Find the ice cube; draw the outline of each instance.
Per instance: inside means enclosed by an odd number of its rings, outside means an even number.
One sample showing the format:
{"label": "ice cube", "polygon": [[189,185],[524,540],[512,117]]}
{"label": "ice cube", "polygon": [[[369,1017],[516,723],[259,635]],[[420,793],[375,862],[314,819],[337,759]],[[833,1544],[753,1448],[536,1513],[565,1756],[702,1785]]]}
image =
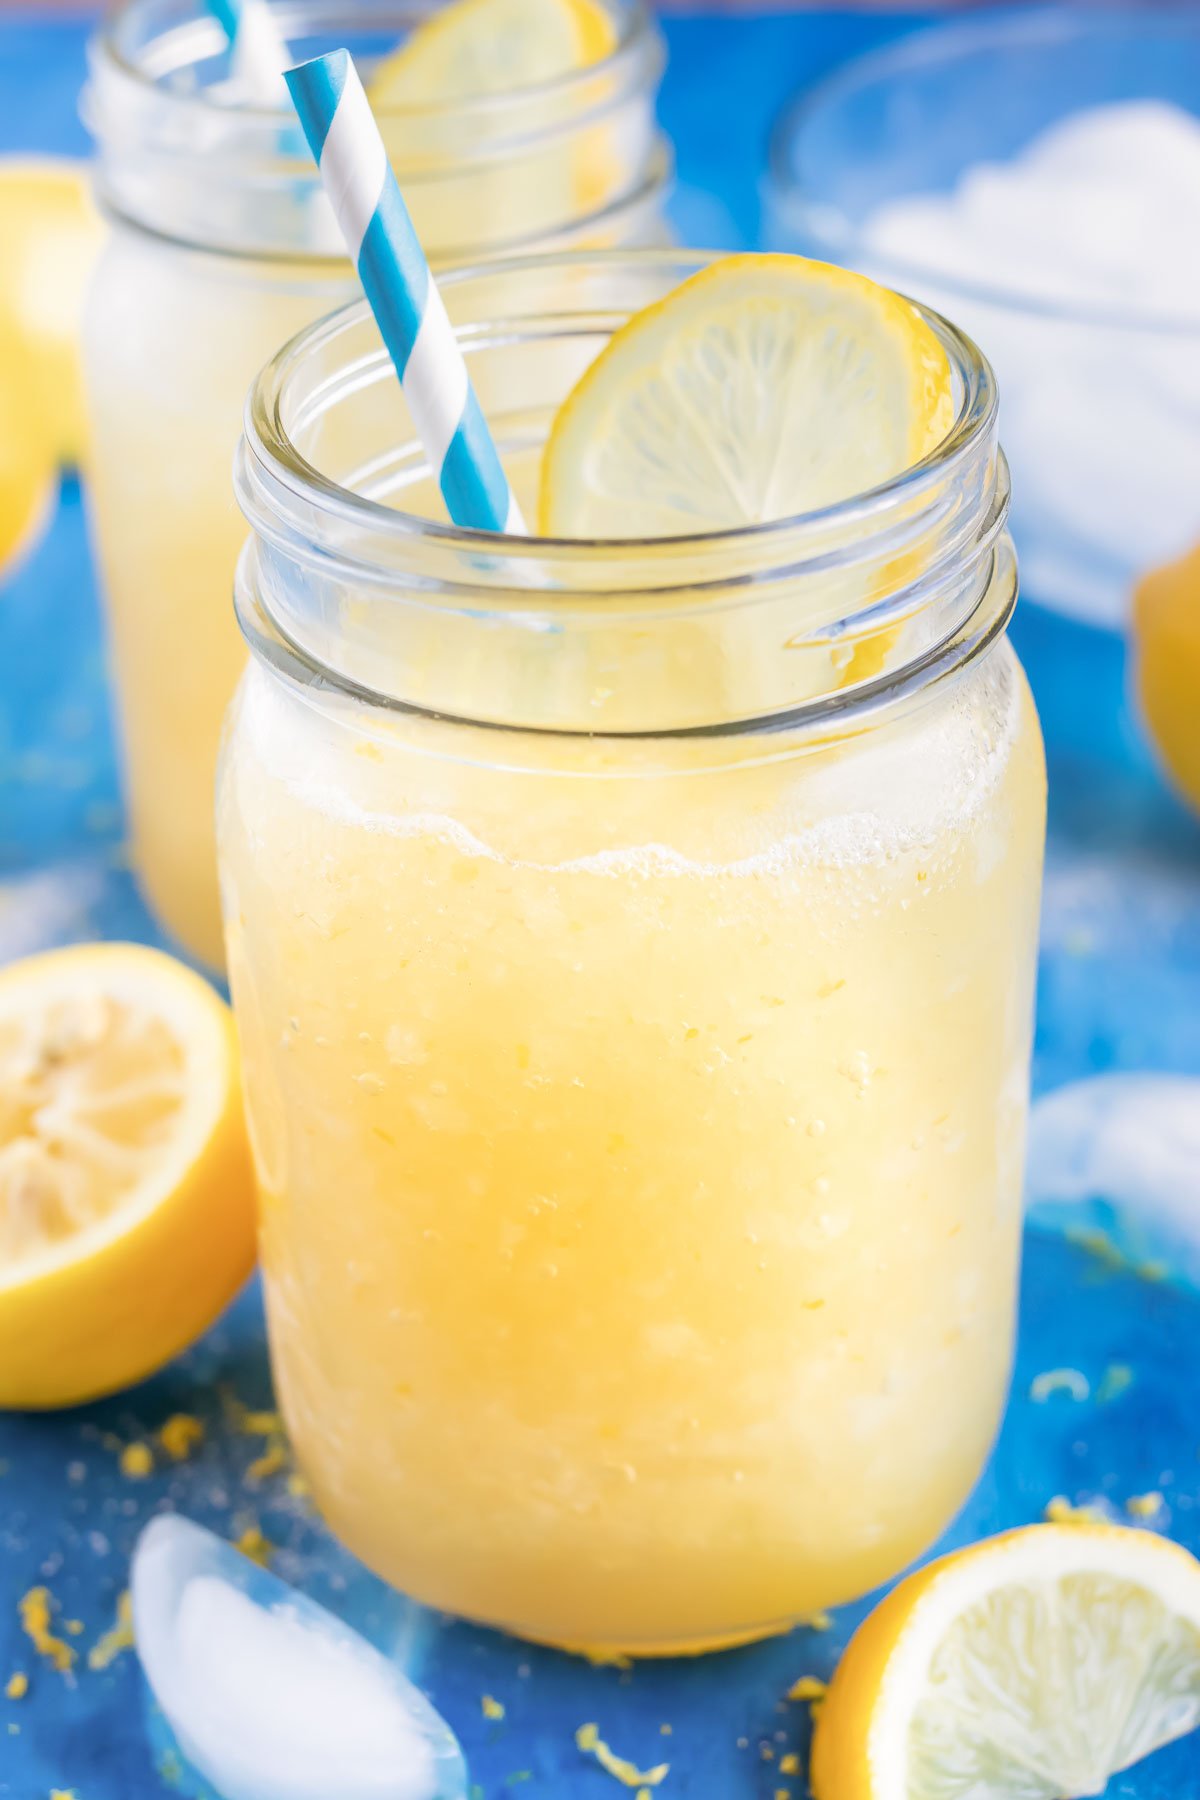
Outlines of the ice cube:
{"label": "ice cube", "polygon": [[1100,1230],[1135,1262],[1163,1261],[1172,1273],[1200,1284],[1200,1079],[1169,1074],[1108,1074],[1067,1085],[1037,1100],[1031,1114],[1026,1194],[1034,1223]]}
{"label": "ice cube", "polygon": [[142,1668],[185,1757],[225,1800],[398,1800],[462,1800],[466,1789],[465,1764],[454,1736],[432,1706],[396,1667],[341,1621],[201,1527],[177,1517],[160,1517],[144,1529],[133,1557],[131,1586],[135,1635]]}

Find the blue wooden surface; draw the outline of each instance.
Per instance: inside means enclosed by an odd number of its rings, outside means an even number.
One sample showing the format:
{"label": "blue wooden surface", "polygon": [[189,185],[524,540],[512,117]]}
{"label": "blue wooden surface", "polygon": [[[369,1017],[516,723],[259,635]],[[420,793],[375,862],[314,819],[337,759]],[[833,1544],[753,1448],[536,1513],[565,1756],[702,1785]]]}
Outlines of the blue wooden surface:
{"label": "blue wooden surface", "polygon": [[[781,1790],[801,1800],[803,1781],[779,1775],[779,1756],[806,1747],[806,1711],[782,1699],[797,1674],[827,1674],[858,1613],[846,1608],[833,1627],[702,1661],[605,1671],[419,1611],[380,1587],[336,1547],[278,1475],[255,1487],[246,1469],[261,1445],[230,1428],[226,1392],[259,1406],[271,1398],[257,1294],[252,1288],[202,1345],[153,1382],[119,1400],[62,1417],[0,1420],[0,1686],[15,1667],[31,1671],[29,1696],[0,1704],[0,1793],[7,1800],[46,1800],[52,1787],[73,1789],[80,1800],[149,1800],[170,1790],[133,1658],[70,1684],[31,1656],[15,1620],[17,1595],[46,1581],[67,1617],[82,1620],[84,1650],[111,1621],[139,1523],[168,1502],[229,1534],[255,1521],[280,1548],[276,1566],[404,1660],[459,1731],[482,1794],[603,1800],[621,1791],[574,1748],[574,1727],[594,1719],[617,1749],[643,1763],[671,1762],[662,1800],[768,1800]],[[1124,646],[1023,604],[1014,631],[1044,718],[1051,772],[1050,833],[1035,1069],[1039,1092],[1096,1071],[1144,1069],[1200,1073],[1200,830],[1161,784],[1127,700]],[[1059,1237],[1030,1233],[1014,1402],[994,1460],[950,1542],[1039,1516],[1051,1494],[1112,1502],[1157,1487],[1168,1496],[1167,1529],[1200,1550],[1200,1434],[1193,1413],[1200,1340],[1200,1296],[1110,1270]],[[154,935],[126,870],[100,629],[77,488],[68,483],[51,537],[0,594],[0,959],[73,936]],[[919,21],[894,10],[885,17],[821,12],[737,20],[668,18],[671,61],[661,115],[677,146],[681,179],[675,222],[683,239],[730,245],[754,242],[758,227],[757,183],[767,124],[787,93],[839,59]],[[73,107],[82,69],[83,25],[0,22],[0,149],[86,150]],[[199,1413],[210,1430],[195,1460],[134,1483],[119,1474],[116,1444],[147,1437],[176,1409]],[[1177,1800],[1200,1791],[1200,1740],[1189,1740],[1111,1784],[1130,1800]],[[1112,1363],[1130,1367],[1134,1386],[1111,1402],[1029,1404],[1028,1382],[1040,1370],[1069,1364],[1097,1382]],[[503,1722],[483,1719],[484,1692],[505,1703]],[[713,71],[719,70],[720,112],[713,117]]]}

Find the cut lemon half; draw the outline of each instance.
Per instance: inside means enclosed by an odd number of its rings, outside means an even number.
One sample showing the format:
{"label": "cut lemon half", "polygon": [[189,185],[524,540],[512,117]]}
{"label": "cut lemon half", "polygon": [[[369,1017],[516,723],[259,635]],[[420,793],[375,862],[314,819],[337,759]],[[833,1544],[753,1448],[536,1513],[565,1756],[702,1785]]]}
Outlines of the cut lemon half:
{"label": "cut lemon half", "polygon": [[905,1580],[863,1624],[846,1652],[817,1718],[811,1773],[815,1800],[1076,1800],[1105,1793],[1109,1777],[1200,1724],[1200,1564],[1182,1548],[1149,1532],[1099,1525],[1039,1525],[1001,1536],[938,1561]]}
{"label": "cut lemon half", "polygon": [[1135,682],[1143,714],[1155,745],[1175,784],[1194,809],[1200,811],[1200,549],[1199,545],[1180,560],[1146,575],[1135,590],[1132,618]]}
{"label": "cut lemon half", "polygon": [[195,1339],[233,1296],[253,1266],[255,1233],[252,1176],[240,1098],[237,1050],[230,1011],[203,979],[164,954],[143,946],[86,945],[36,956],[0,971],[0,1407],[61,1407],[117,1390],[146,1377]]}
{"label": "cut lemon half", "polygon": [[731,529],[811,511],[870,490],[920,461],[945,437],[953,421],[952,370],[938,337],[909,302],[859,275],[796,256],[748,254],[718,260],[616,331],[555,416],[543,458],[539,527],[546,536],[649,538]]}
{"label": "cut lemon half", "polygon": [[104,236],[104,225],[92,201],[85,165],[65,160],[0,157],[0,243],[5,247],[0,262],[0,341],[17,344],[28,369],[27,390],[33,397],[39,434],[48,441],[56,461],[78,465],[84,458],[86,433],[79,349],[81,321],[87,284]]}
{"label": "cut lemon half", "polygon": [[439,103],[502,95],[533,88],[604,59],[616,45],[613,19],[599,0],[452,0],[421,24],[400,47],[378,65],[368,86],[375,107],[435,106]]}

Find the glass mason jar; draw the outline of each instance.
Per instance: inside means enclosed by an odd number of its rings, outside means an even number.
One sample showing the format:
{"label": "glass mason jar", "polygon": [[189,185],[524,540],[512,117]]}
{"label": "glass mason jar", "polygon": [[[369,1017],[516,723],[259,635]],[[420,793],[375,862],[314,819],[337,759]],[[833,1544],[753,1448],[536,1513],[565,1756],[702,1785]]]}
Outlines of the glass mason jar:
{"label": "glass mason jar", "polygon": [[[307,148],[282,113],[234,103],[225,35],[200,0],[134,0],[93,40],[84,110],[98,147],[97,187],[115,226],[93,286],[85,331],[85,371],[92,425],[90,480],[95,535],[107,598],[136,864],[149,900],[167,930],[200,959],[219,967],[221,945],[212,826],[212,792],[220,722],[245,658],[229,599],[244,526],[230,493],[229,470],[246,391],[257,371],[283,340],[356,290]],[[654,120],[654,98],[663,63],[661,40],[637,0],[603,0],[612,12],[617,47],[604,61],[554,83],[477,102],[380,112],[381,129],[422,240],[436,264],[497,255],[536,245],[660,242],[669,157]],[[280,24],[299,55],[336,41],[350,44],[364,67],[395,46],[420,12],[386,0],[299,0],[280,11]]]}
{"label": "glass mason jar", "polygon": [[[991,373],[971,343],[930,314],[956,371],[957,424],[929,463],[847,504],[774,525],[654,543],[497,538],[431,522],[431,483],[372,320],[356,305],[298,336],[263,373],[251,399],[235,483],[254,532],[239,568],[235,603],[253,654],[230,717],[217,792],[223,907],[261,1201],[261,1241],[273,1362],[286,1423],[323,1515],[364,1561],[418,1599],[543,1641],[641,1654],[749,1639],[875,1587],[936,1538],[977,1480],[1004,1406],[1012,1350],[1044,805],[1041,737],[1025,679],[1004,634],[1017,589]],[[698,267],[690,253],[545,258],[451,277],[443,291],[527,517],[540,446],[556,405],[614,328]]]}

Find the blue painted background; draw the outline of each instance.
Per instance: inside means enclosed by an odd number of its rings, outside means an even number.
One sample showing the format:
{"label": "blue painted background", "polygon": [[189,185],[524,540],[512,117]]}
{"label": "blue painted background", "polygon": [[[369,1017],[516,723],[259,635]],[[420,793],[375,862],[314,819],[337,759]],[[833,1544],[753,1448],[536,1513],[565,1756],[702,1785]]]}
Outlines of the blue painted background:
{"label": "blue painted background", "polygon": [[[483,1795],[612,1800],[622,1790],[574,1749],[575,1726],[593,1719],[618,1750],[645,1765],[670,1761],[662,1800],[802,1800],[803,1780],[779,1774],[780,1757],[807,1749],[807,1710],[783,1698],[798,1674],[828,1674],[861,1609],[840,1612],[832,1628],[701,1661],[605,1671],[408,1607],[338,1551],[279,1474],[255,1485],[246,1469],[263,1444],[230,1428],[230,1394],[255,1407],[271,1403],[258,1298],[252,1289],[201,1346],[156,1380],[117,1401],[58,1418],[0,1419],[0,1687],[16,1667],[31,1672],[29,1696],[0,1704],[0,1797],[45,1800],[55,1786],[86,1800],[146,1800],[172,1791],[132,1656],[69,1683],[32,1657],[16,1623],[16,1598],[35,1582],[49,1584],[85,1650],[112,1620],[138,1524],[167,1502],[229,1534],[255,1522],[278,1547],[276,1566],[405,1660],[458,1730]],[[1200,1072],[1200,830],[1161,783],[1128,702],[1123,644],[1023,604],[1013,632],[1043,715],[1051,770],[1050,831],[1035,1070],[1038,1091],[1109,1068]],[[1038,1517],[1052,1494],[1122,1504],[1129,1494],[1162,1489],[1167,1530],[1200,1550],[1200,1419],[1195,1410],[1200,1304],[1191,1292],[1110,1269],[1063,1239],[1030,1233],[1015,1400],[994,1461],[951,1542]],[[0,596],[0,958],[73,936],[154,935],[126,870],[101,633],[76,485],[67,483],[53,533]],[[682,240],[736,246],[757,240],[759,174],[769,120],[792,90],[849,55],[922,22],[922,14],[855,15],[816,11],[795,17],[667,18],[671,63],[660,109],[680,162],[675,224]],[[85,27],[0,19],[0,150],[87,151],[75,113]],[[148,1437],[176,1409],[199,1413],[210,1429],[199,1456],[135,1484],[118,1472],[119,1444]],[[1200,1792],[1200,1740],[1190,1739],[1111,1785],[1129,1800],[1186,1800]],[[1027,1403],[1029,1381],[1040,1370],[1069,1364],[1098,1384],[1113,1363],[1133,1371],[1133,1386],[1113,1401]],[[482,1717],[484,1692],[505,1704],[502,1722]],[[713,71],[724,102],[713,118]]]}

